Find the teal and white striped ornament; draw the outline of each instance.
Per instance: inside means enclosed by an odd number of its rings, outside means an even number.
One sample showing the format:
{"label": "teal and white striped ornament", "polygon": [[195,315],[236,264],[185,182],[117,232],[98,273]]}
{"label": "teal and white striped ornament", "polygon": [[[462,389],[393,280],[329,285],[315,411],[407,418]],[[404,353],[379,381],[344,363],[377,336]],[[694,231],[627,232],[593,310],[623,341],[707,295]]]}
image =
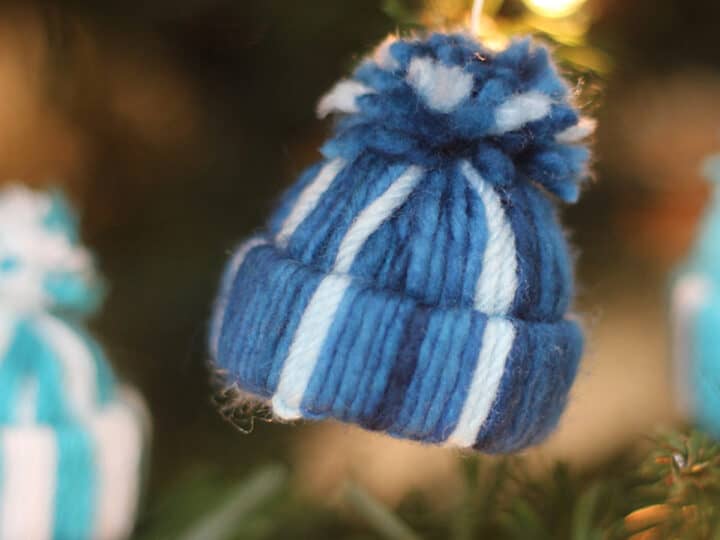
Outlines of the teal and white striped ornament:
{"label": "teal and white striped ornament", "polygon": [[714,192],[694,247],[690,257],[678,273],[673,285],[672,308],[674,339],[675,374],[681,411],[687,416],[693,419],[711,434],[720,439],[720,331],[720,242],[720,155],[705,161],[704,173],[713,184]]}
{"label": "teal and white striped ornament", "polygon": [[101,347],[84,329],[82,319],[96,310],[102,297],[102,288],[90,254],[79,242],[76,219],[60,193],[44,194],[19,186],[13,186],[0,191],[0,540],[45,540],[120,539],[130,536],[136,510],[142,470],[144,442],[147,438],[149,423],[143,402],[132,389],[118,385]]}

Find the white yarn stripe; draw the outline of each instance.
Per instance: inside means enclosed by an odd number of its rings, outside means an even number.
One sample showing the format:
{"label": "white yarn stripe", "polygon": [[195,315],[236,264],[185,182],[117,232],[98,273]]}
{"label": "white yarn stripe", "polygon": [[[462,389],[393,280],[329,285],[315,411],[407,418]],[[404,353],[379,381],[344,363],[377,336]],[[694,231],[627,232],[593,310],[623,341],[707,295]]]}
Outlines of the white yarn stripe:
{"label": "white yarn stripe", "polygon": [[532,91],[521,94],[518,94],[513,96],[499,106],[496,111],[496,126],[492,134],[500,134],[515,130],[530,122],[538,120],[548,115],[551,111],[552,100],[550,96],[536,91]]}
{"label": "white yarn stripe", "polygon": [[461,66],[448,66],[438,61],[428,57],[417,57],[412,59],[408,68],[407,80],[416,90],[430,108],[443,113],[449,113],[468,97],[472,91],[474,82],[473,77],[470,73],[465,72]]}
{"label": "white yarn stripe", "polygon": [[0,362],[4,361],[5,356],[15,335],[15,332],[18,320],[18,316],[5,309],[0,309]]}
{"label": "white yarn stripe", "polygon": [[483,257],[481,273],[475,289],[475,309],[489,315],[505,315],[511,307],[518,287],[516,246],[513,230],[505,215],[501,200],[494,190],[466,160],[461,165],[463,174],[482,200],[485,210],[487,229],[487,241]]}
{"label": "white yarn stripe", "polygon": [[[119,400],[111,404],[88,422],[95,445],[97,473],[96,477],[98,498],[94,519],[93,538],[101,540],[109,540],[129,537],[134,524],[141,472],[141,465],[143,441],[143,428],[141,420],[141,413],[133,410],[132,397],[121,395]],[[129,391],[124,389],[125,395]]]}
{"label": "white yarn stripe", "polygon": [[283,367],[278,387],[272,401],[274,412],[281,418],[289,420],[301,418],[300,408],[301,402],[336,313],[351,281],[348,276],[328,274],[319,285],[303,314],[293,339],[288,356]]}
{"label": "white yarn stripe", "polygon": [[511,350],[516,333],[514,327],[507,319],[499,318],[490,318],[487,322],[483,337],[483,341],[474,372],[471,384],[456,427],[451,435],[447,438],[446,444],[460,447],[471,447],[475,443],[481,427],[487,418],[498,391],[507,358]]}
{"label": "white yarn stripe", "polygon": [[91,351],[80,337],[69,326],[50,315],[40,314],[36,318],[36,324],[39,331],[46,340],[49,348],[56,353],[61,364],[61,370],[66,396],[73,411],[80,418],[86,418],[97,409],[97,370],[94,358]]}
{"label": "white yarn stripe", "polygon": [[566,129],[555,136],[555,140],[559,143],[566,144],[578,143],[589,136],[594,133],[597,125],[595,119],[584,117],[583,116],[577,124]]}
{"label": "white yarn stripe", "polygon": [[306,218],[317,205],[321,197],[327,190],[335,178],[343,168],[346,162],[341,158],[336,158],[323,166],[314,180],[308,185],[304,189],[299,196],[295,205],[283,223],[276,237],[276,244],[281,248],[286,248],[290,238],[297,228]]}
{"label": "white yarn stripe", "polygon": [[359,109],[356,102],[357,98],[363,95],[376,92],[373,89],[355,80],[349,79],[338,82],[327,94],[322,97],[317,106],[316,113],[319,118],[323,118],[334,112],[347,113],[358,113]]}
{"label": "white yarn stripe", "polygon": [[347,273],[360,250],[371,234],[377,230],[384,221],[390,217],[395,210],[403,204],[414,189],[422,176],[423,168],[414,165],[407,168],[404,173],[389,186],[383,194],[369,205],[358,215],[345,235],[338,250],[334,265],[334,271],[338,273]]}
{"label": "white yarn stripe", "polygon": [[274,412],[281,418],[289,420],[301,417],[300,405],[324,344],[326,338],[341,302],[351,282],[351,278],[345,274],[369,236],[405,202],[421,177],[424,170],[417,166],[409,166],[386,190],[383,194],[364,209],[353,222],[340,244],[332,272],[323,279],[314,294],[304,312],[294,336],[289,353],[282,370],[278,387],[272,401]]}
{"label": "white yarn stripe", "polygon": [[378,65],[378,66],[387,71],[393,71],[400,68],[400,63],[392,56],[390,49],[393,44],[397,41],[397,37],[392,35],[388,35],[375,50],[373,54],[373,58]]}
{"label": "white yarn stripe", "polygon": [[44,284],[44,272],[37,268],[33,268],[26,265],[8,275],[4,275],[2,280],[0,280],[0,296],[4,299],[3,302],[6,306],[12,308],[16,311],[27,311],[46,306],[52,303],[47,296]]}
{"label": "white yarn stripe", "polygon": [[214,309],[213,318],[210,330],[210,345],[212,358],[217,360],[219,341],[225,313],[229,299],[228,296],[231,290],[236,275],[250,251],[257,247],[268,243],[267,239],[260,237],[255,237],[246,241],[237,249],[230,262],[222,281],[221,290],[219,294],[217,303]]}
{"label": "white yarn stripe", "polygon": [[0,537],[4,539],[44,540],[53,538],[57,462],[58,458],[55,436],[50,428],[30,427],[16,427],[2,430],[0,437],[2,464],[2,476],[0,498]]}

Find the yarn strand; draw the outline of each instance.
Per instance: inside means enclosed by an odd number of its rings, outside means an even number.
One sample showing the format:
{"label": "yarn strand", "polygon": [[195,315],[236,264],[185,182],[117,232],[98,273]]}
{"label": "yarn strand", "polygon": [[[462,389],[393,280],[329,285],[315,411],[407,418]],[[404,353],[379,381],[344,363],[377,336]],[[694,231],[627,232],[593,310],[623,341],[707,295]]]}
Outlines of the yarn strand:
{"label": "yarn strand", "polygon": [[480,32],[482,21],[482,13],[484,5],[484,0],[474,0],[474,1],[471,13],[471,29],[473,34],[477,36]]}

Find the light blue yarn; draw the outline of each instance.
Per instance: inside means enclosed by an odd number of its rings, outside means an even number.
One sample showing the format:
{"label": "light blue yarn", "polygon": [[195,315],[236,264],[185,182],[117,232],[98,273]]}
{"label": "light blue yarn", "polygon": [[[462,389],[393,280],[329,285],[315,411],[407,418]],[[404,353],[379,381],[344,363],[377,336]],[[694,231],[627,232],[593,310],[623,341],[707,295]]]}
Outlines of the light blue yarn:
{"label": "light blue yarn", "polygon": [[694,350],[691,378],[694,410],[698,421],[701,425],[716,437],[720,438],[720,354],[720,337],[718,331],[720,320],[720,298],[714,293],[697,314],[692,334]]}
{"label": "light blue yarn", "polygon": [[703,280],[704,286],[704,296],[686,321],[687,335],[678,337],[686,341],[687,348],[676,361],[681,362],[682,369],[688,369],[687,379],[688,387],[679,389],[682,393],[688,395],[691,411],[698,423],[716,437],[720,439],[720,334],[718,330],[720,322],[720,155],[707,159],[703,167],[704,174],[713,185],[713,192],[695,245],[689,259],[675,278],[676,285],[687,279]]}
{"label": "light blue yarn", "polygon": [[75,539],[92,538],[93,534],[92,526],[97,484],[96,472],[93,466],[95,450],[86,430],[80,425],[67,424],[60,427],[57,431],[58,471],[54,513],[55,517],[54,525],[55,537],[61,539]]}
{"label": "light blue yarn", "polygon": [[43,220],[43,225],[51,230],[57,231],[67,237],[72,243],[77,244],[79,241],[79,224],[78,219],[63,192],[58,187],[49,191],[50,207]]}
{"label": "light blue yarn", "polygon": [[[74,415],[69,406],[67,393],[64,388],[63,381],[65,377],[57,354],[48,344],[44,342],[40,334],[32,326],[32,322],[28,321],[31,330],[27,334],[30,341],[27,350],[29,354],[27,358],[28,362],[22,382],[26,383],[34,379],[37,385],[37,391],[35,415],[35,420],[38,424],[49,425],[61,425],[72,419]],[[20,404],[15,403],[16,412]],[[20,393],[18,388],[15,395]]]}
{"label": "light blue yarn", "polygon": [[[546,50],[523,40],[496,54],[462,34],[434,34],[394,40],[359,64],[351,79],[342,82],[320,102],[319,112],[340,114],[331,139],[322,146],[322,161],[306,170],[280,201],[264,232],[240,246],[224,277],[211,328],[211,350],[215,364],[228,383],[270,404],[280,418],[336,419],[395,436],[431,443],[448,443],[494,453],[516,451],[541,441],[557,424],[576,373],[584,342],[578,324],[566,318],[573,297],[572,262],[564,235],[555,214],[555,197],[572,203],[577,199],[590,153],[572,133],[581,120]],[[460,96],[433,95],[433,73],[456,78],[467,91]],[[518,96],[531,100],[539,116],[523,119],[526,109],[512,105]]]}

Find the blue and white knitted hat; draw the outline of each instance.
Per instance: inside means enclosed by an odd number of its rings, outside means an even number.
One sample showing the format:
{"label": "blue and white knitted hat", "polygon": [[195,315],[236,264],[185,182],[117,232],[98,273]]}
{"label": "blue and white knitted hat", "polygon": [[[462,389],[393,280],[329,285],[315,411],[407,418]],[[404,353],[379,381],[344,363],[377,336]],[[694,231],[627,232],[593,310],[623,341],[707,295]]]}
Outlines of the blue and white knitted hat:
{"label": "blue and white knitted hat", "polygon": [[101,293],[91,255],[79,244],[75,220],[60,194],[48,195],[17,186],[0,190],[0,540],[85,539],[118,539],[130,536],[136,507],[147,418],[140,398],[130,389],[117,387],[101,347],[85,332],[80,320],[98,306]]}
{"label": "blue and white knitted hat", "polygon": [[690,256],[675,277],[672,294],[672,310],[674,345],[675,380],[681,412],[695,420],[716,438],[720,438],[720,334],[718,330],[720,326],[720,155],[707,160],[704,173],[714,184],[714,192],[706,213],[698,238]]}
{"label": "blue and white knitted hat", "polygon": [[280,420],[333,418],[400,437],[495,452],[511,452],[542,440],[556,425],[577,370],[583,339],[578,325],[565,317],[572,297],[572,261],[549,194],[569,202],[577,200],[589,153],[579,142],[593,129],[568,103],[568,91],[545,50],[523,40],[496,54],[464,35],[433,34],[427,37],[387,40],[357,68],[352,79],[343,80],[319,103],[319,115],[340,114],[334,135],[322,148],[323,160],[300,176],[271,217],[267,230],[241,244],[227,268],[211,327],[211,355],[228,385],[266,402]]}

